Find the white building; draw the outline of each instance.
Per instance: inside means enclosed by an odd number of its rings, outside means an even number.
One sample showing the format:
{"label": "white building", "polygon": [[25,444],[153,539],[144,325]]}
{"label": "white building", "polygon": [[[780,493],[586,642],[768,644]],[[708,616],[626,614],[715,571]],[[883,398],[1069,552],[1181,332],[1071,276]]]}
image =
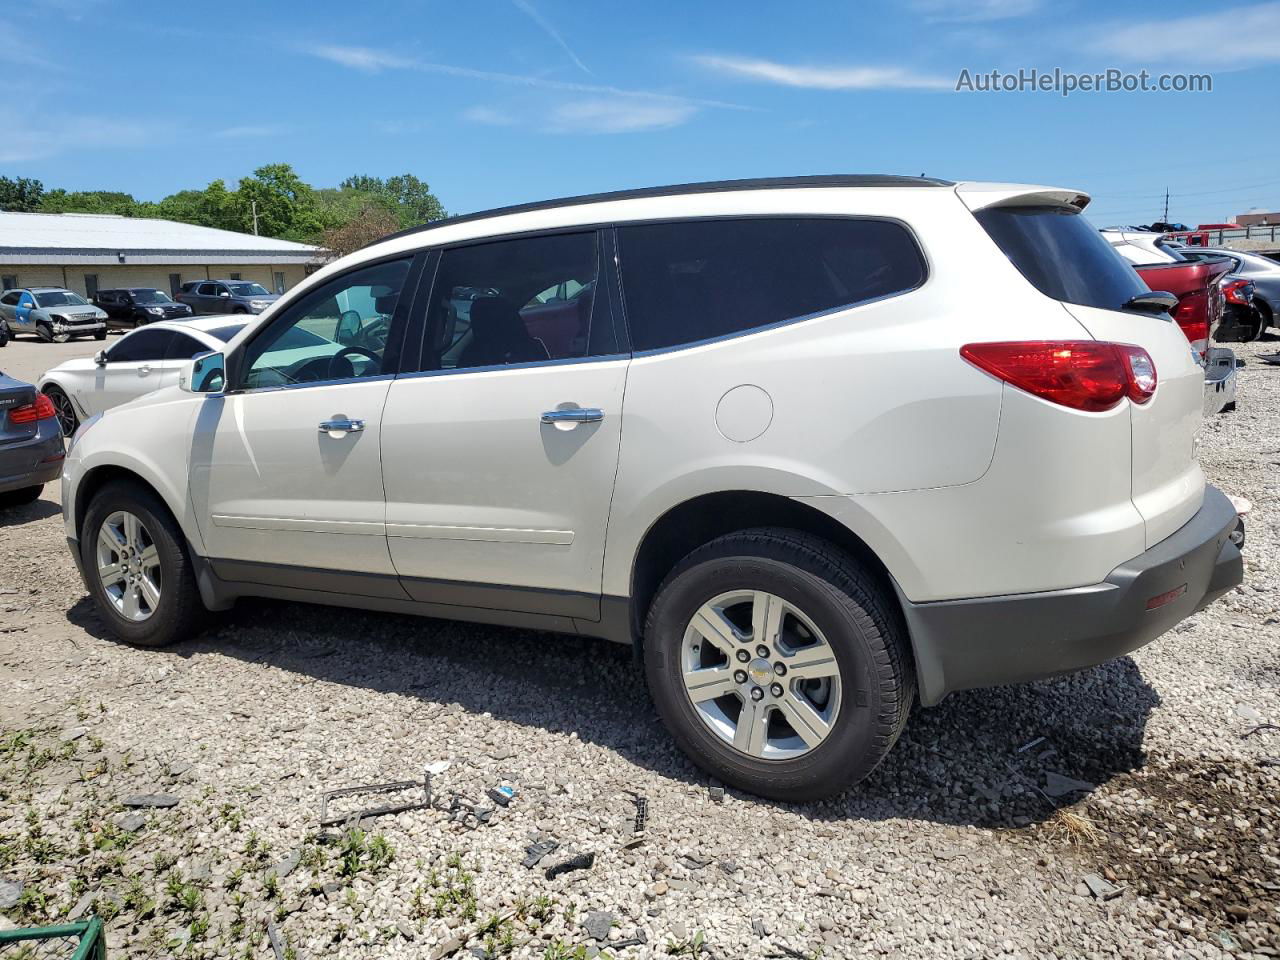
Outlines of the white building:
{"label": "white building", "polygon": [[174,294],[183,282],[207,279],[239,279],[255,281],[274,292],[282,293],[320,265],[321,249],[309,245],[166,220],[79,213],[44,214],[0,211],[0,280],[3,288],[50,286],[65,287],[91,298],[99,288],[154,287]]}

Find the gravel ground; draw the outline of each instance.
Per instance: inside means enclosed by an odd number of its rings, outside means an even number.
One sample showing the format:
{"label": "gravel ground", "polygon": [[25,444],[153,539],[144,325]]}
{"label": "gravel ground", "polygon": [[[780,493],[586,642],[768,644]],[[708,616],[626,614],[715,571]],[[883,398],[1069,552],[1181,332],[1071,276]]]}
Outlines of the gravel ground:
{"label": "gravel ground", "polygon": [[[716,958],[790,956],[990,957],[994,956],[1153,957],[1280,956],[1280,730],[1245,735],[1265,720],[1279,721],[1280,370],[1252,360],[1241,372],[1241,409],[1206,424],[1201,453],[1210,480],[1252,501],[1244,586],[1134,656],[1055,682],[954,695],[934,710],[917,710],[893,755],[862,787],[827,803],[793,806],[715,793],[662,732],[628,651],[585,639],[270,602],[244,602],[195,640],[164,651],[137,651],[105,637],[64,546],[55,493],[0,518],[0,926],[51,922],[95,910],[107,920],[111,956],[270,957],[269,922],[283,957],[593,956],[708,955]],[[421,777],[426,764],[450,762],[434,779],[438,806],[321,829],[321,793],[353,784]],[[545,867],[578,853],[595,853],[594,866],[547,879]],[[524,866],[525,846],[544,839],[561,845],[534,869]],[[1090,873],[1120,889],[1113,899],[1094,897],[1083,880]],[[518,792],[508,807],[496,806],[485,792],[506,783]],[[635,793],[647,798],[647,830],[634,834]],[[173,806],[126,807],[141,793]],[[1277,349],[1273,341],[1239,348],[1243,357]],[[340,816],[359,808],[349,797],[334,802]]]}

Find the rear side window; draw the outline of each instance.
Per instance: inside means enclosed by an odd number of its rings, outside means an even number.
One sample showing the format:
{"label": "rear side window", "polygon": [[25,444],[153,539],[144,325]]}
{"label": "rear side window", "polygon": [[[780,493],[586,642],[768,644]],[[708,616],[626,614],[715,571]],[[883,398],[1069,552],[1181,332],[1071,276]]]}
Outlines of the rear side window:
{"label": "rear side window", "polygon": [[922,255],[908,231],[895,222],[841,218],[759,218],[644,224],[619,227],[618,234],[628,322],[635,350],[651,350],[716,338],[832,310],[913,289],[922,283],[926,274]]}
{"label": "rear side window", "polygon": [[1073,209],[1041,206],[1025,207],[994,207],[975,212],[976,219],[1024,277],[1042,293],[1058,301],[1118,311],[1132,297],[1148,290],[1146,284],[1086,219]]}
{"label": "rear side window", "polygon": [[169,344],[173,336],[172,332],[166,329],[149,329],[145,328],[122,338],[107,353],[109,362],[129,362],[152,361],[164,359]]}

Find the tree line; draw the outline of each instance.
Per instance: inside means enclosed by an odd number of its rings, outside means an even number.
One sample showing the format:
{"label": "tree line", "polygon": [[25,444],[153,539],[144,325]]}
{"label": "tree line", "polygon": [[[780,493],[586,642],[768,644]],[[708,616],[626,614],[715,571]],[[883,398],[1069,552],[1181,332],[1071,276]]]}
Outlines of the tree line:
{"label": "tree line", "polygon": [[75,212],[158,218],[241,232],[267,236],[322,246],[339,256],[392,232],[443,218],[446,212],[427,184],[411,173],[384,178],[365,175],[350,176],[335,187],[315,187],[303,181],[289,163],[262,165],[230,189],[221,178],[200,189],[181,190],[158,201],[139,201],[128,193],[113,191],[72,191],[46,188],[38,179],[0,177],[0,210],[49,213]]}

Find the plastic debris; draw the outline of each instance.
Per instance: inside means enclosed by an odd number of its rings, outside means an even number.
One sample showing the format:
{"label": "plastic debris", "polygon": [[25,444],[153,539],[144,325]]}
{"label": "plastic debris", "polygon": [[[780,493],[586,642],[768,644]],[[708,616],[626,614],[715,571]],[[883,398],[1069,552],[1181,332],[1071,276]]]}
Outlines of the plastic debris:
{"label": "plastic debris", "polygon": [[545,874],[546,879],[551,880],[565,873],[590,868],[594,865],[595,857],[594,851],[577,855],[554,865],[546,869]]}
{"label": "plastic debris", "polygon": [[285,960],[287,954],[285,945],[278,929],[272,920],[268,920],[266,926],[269,941],[277,960]]}
{"label": "plastic debris", "polygon": [[605,911],[592,911],[587,913],[583,923],[583,928],[589,937],[597,941],[604,941],[608,939],[609,933],[618,919],[613,913]]}
{"label": "plastic debris", "polygon": [[1086,874],[1082,879],[1089,891],[1095,898],[1106,901],[1116,898],[1123,892],[1123,888],[1113,884],[1096,874]]}
{"label": "plastic debris", "polygon": [[[353,822],[372,817],[428,808],[431,804],[430,772],[426,772],[422,781],[402,781],[361,785],[328,791],[321,795],[320,827]],[[423,790],[422,800],[376,806],[357,810],[347,814],[329,816],[329,805],[333,800],[347,797],[411,791],[419,787]]]}
{"label": "plastic debris", "polygon": [[123,806],[135,808],[170,808],[179,804],[179,798],[169,794],[157,793],[153,794],[138,794],[125,797],[121,802]]}
{"label": "plastic debris", "polygon": [[1049,770],[1045,775],[1046,779],[1044,793],[1053,798],[1061,797],[1071,793],[1080,792],[1088,792],[1097,788],[1094,784],[1062,775]]}
{"label": "plastic debris", "polygon": [[1047,740],[1045,736],[1039,736],[1018,748],[1015,753],[1024,753]]}
{"label": "plastic debris", "polygon": [[641,833],[646,829],[648,814],[648,802],[647,797],[636,794],[633,798],[636,807],[633,831],[635,833]]}
{"label": "plastic debris", "polygon": [[517,794],[516,788],[506,785],[501,785],[486,792],[491,799],[504,808],[510,804]]}
{"label": "plastic debris", "polygon": [[532,869],[543,858],[560,847],[559,841],[549,839],[529,844],[525,848],[526,856],[523,862],[524,867]]}
{"label": "plastic debris", "polygon": [[725,796],[725,788],[721,785],[716,784],[709,787],[709,793],[712,801],[718,803],[723,803]]}

